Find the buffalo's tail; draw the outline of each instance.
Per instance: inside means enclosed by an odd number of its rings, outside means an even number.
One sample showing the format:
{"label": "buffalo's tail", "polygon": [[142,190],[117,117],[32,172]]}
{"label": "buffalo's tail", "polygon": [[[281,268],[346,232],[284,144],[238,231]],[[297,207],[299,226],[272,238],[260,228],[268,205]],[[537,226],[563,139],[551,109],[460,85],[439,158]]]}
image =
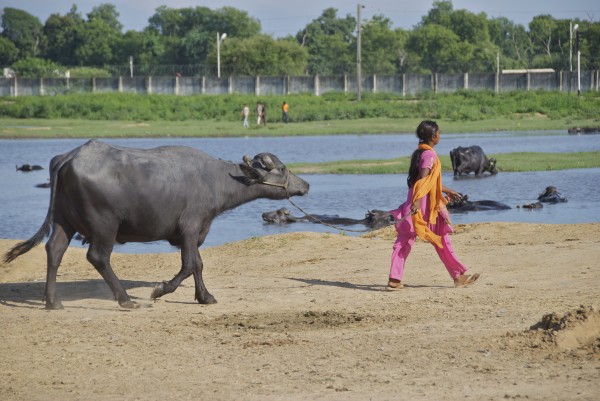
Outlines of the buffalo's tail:
{"label": "buffalo's tail", "polygon": [[27,240],[19,243],[9,250],[4,256],[4,263],[8,263],[30,250],[41,243],[43,239],[49,235],[51,226],[53,219],[53,213],[58,176],[58,172],[69,159],[73,152],[69,153],[70,154],[57,156],[53,158],[50,164],[50,169],[51,193],[49,207],[45,220],[34,236]]}
{"label": "buffalo's tail", "polygon": [[9,250],[4,256],[4,263],[8,263],[12,261],[21,255],[29,251],[40,243],[49,234],[52,217],[50,211],[49,211],[43,224],[33,237],[25,241],[19,243]]}

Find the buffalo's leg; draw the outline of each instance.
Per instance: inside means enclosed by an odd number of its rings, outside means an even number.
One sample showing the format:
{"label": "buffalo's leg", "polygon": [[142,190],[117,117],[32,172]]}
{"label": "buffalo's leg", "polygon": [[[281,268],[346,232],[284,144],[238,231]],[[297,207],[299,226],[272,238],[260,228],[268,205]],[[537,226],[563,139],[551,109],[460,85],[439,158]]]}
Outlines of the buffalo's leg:
{"label": "buffalo's leg", "polygon": [[73,231],[67,233],[63,227],[58,224],[54,224],[51,235],[45,247],[47,255],[47,274],[45,290],[42,300],[46,302],[46,309],[56,310],[59,309],[63,309],[63,304],[56,298],[56,282],[57,272],[65,252],[74,233]]}
{"label": "buffalo's leg", "polygon": [[87,254],[87,259],[101,275],[110,288],[116,300],[121,307],[131,309],[139,307],[137,303],[131,300],[129,296],[111,267],[110,260],[114,241],[102,238],[102,236],[92,235],[90,245]]}
{"label": "buffalo's leg", "polygon": [[211,304],[218,303],[214,296],[209,293],[203,281],[202,275],[203,267],[203,263],[198,249],[196,247],[196,262],[194,271],[195,291],[195,299],[201,304]]}
{"label": "buffalo's leg", "polygon": [[198,302],[204,304],[217,303],[213,296],[209,294],[202,280],[201,274],[202,270],[202,263],[198,249],[198,243],[196,237],[190,236],[183,241],[181,248],[181,257],[182,267],[176,276],[169,281],[164,281],[156,285],[151,295],[152,300],[158,298],[166,294],[174,292],[178,287],[182,281],[189,277],[193,272],[195,280],[195,297]]}
{"label": "buffalo's leg", "polygon": [[156,299],[166,294],[174,292],[178,288],[182,281],[191,276],[194,269],[194,265],[195,261],[193,256],[194,244],[191,240],[189,234],[183,241],[181,248],[181,270],[169,281],[164,281],[156,285],[151,294],[151,299]]}

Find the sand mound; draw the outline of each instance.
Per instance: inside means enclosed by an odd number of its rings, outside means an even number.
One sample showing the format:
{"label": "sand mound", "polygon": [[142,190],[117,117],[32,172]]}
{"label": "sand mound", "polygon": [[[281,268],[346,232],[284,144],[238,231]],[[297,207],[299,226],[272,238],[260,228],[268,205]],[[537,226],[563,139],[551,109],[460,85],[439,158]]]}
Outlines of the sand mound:
{"label": "sand mound", "polygon": [[591,306],[582,306],[561,316],[556,313],[545,314],[542,319],[530,328],[530,330],[542,335],[549,341],[554,343],[561,349],[565,351],[581,350],[587,353],[600,354],[600,313]]}

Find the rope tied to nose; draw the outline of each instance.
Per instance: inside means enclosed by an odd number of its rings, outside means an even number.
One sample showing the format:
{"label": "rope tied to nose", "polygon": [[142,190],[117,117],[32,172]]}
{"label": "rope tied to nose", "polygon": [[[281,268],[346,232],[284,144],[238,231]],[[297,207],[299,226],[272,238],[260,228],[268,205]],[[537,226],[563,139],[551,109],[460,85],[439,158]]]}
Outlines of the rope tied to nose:
{"label": "rope tied to nose", "polygon": [[[308,213],[302,208],[290,199],[290,195],[288,189],[289,183],[289,179],[290,171],[286,169],[286,179],[284,184],[270,182],[268,181],[263,181],[262,184],[277,187],[283,188],[286,194],[286,198],[290,204],[303,213],[305,217],[314,222],[330,227],[339,231],[342,231],[362,233],[372,231],[369,228],[360,230],[355,230],[341,227],[331,224],[325,222],[313,215]],[[388,224],[382,227],[383,228],[399,223],[403,221],[408,217],[416,213],[411,211],[411,214],[405,215],[400,219],[392,221]]]}
{"label": "rope tied to nose", "polygon": [[[288,202],[296,208],[302,213],[309,219],[313,221],[335,229],[340,231],[357,232],[357,233],[362,232],[367,232],[372,231],[371,229],[355,230],[341,227],[324,222],[313,215],[308,213],[289,198],[288,197]],[[380,228],[390,227],[388,226],[394,225],[403,221],[414,213],[412,213],[404,216],[400,219],[392,221],[388,224]]]}

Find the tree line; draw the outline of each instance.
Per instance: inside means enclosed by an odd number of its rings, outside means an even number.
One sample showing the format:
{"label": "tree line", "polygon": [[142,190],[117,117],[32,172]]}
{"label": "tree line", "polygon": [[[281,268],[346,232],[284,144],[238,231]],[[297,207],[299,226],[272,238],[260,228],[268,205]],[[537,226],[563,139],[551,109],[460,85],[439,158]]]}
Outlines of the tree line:
{"label": "tree line", "polygon": [[[124,31],[115,5],[103,2],[84,17],[74,4],[66,15],[53,14],[42,24],[38,18],[23,10],[5,7],[1,16],[0,51],[0,67],[11,67],[18,76],[63,76],[68,69],[71,77],[126,75],[217,75],[217,34],[227,32],[227,39],[219,43],[222,75],[257,76],[304,75],[336,75],[356,73],[357,19],[354,15],[339,16],[336,9],[328,8],[295,35],[277,38],[262,33],[260,21],[244,11],[230,7],[212,9],[205,7],[171,8],[163,6],[157,8],[144,29]],[[550,68],[567,71],[574,67],[577,43],[581,52],[581,69],[594,71],[600,67],[600,22],[579,20],[557,19],[545,14],[536,15],[526,27],[504,17],[490,18],[484,13],[473,13],[464,9],[455,10],[451,1],[435,1],[430,10],[413,29],[392,28],[393,22],[381,13],[361,21],[361,37],[362,73],[380,75],[481,72],[518,68]],[[579,27],[575,33],[572,28],[576,23]]]}

